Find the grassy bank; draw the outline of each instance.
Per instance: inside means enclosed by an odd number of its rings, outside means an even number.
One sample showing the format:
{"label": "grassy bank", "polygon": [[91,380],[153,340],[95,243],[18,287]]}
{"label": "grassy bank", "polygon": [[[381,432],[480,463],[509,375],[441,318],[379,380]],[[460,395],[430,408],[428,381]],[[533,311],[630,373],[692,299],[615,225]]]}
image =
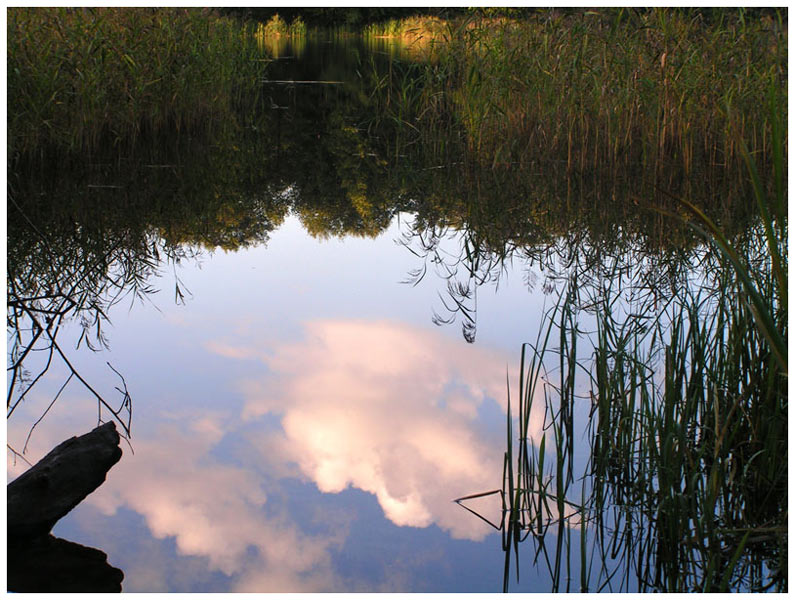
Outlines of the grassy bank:
{"label": "grassy bank", "polygon": [[78,152],[96,147],[99,143],[132,144],[141,136],[163,130],[192,131],[206,130],[228,115],[240,97],[255,85],[261,64],[256,62],[256,45],[253,38],[237,20],[219,17],[209,9],[87,8],[8,8],[8,148],[10,157],[50,148]]}
{"label": "grassy bank", "polygon": [[521,19],[475,15],[449,24],[435,51],[409,122],[423,131],[439,130],[439,123],[451,123],[462,128],[471,149],[488,165],[531,164],[541,154],[578,170],[644,164],[652,175],[673,164],[682,166],[684,176],[694,175],[703,164],[734,169],[743,165],[736,139],[742,139],[763,164],[770,156],[771,148],[765,103],[771,89],[779,90],[780,109],[786,123],[787,27],[779,15],[747,17],[739,10],[709,12],[666,9],[643,10],[605,9],[593,11],[540,11]]}

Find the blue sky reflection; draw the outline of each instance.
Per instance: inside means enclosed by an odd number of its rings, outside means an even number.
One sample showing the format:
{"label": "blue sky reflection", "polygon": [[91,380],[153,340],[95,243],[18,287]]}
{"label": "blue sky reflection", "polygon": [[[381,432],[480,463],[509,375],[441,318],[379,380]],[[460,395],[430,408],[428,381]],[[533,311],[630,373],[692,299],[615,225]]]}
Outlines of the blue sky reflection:
{"label": "blue sky reflection", "polygon": [[[184,307],[160,298],[157,311],[138,307],[112,315],[111,350],[103,355],[82,354],[85,375],[112,385],[113,375],[100,368],[108,358],[125,376],[134,400],[133,447],[110,472],[107,482],[55,528],[58,535],[105,550],[111,563],[126,571],[125,591],[245,591],[499,591],[502,576],[499,540],[487,537],[493,530],[451,502],[455,497],[500,487],[504,444],[507,369],[513,378],[519,346],[488,324],[499,321],[500,303],[489,298],[497,315],[484,315],[486,343],[465,344],[457,327],[435,327],[429,317],[439,282],[431,278],[414,288],[400,283],[415,257],[397,244],[395,228],[377,240],[313,240],[290,219],[263,248],[206,257],[200,265],[183,265],[178,275],[192,293]],[[96,410],[80,390],[70,388],[35,432],[29,458],[34,461],[60,440],[91,429]],[[9,442],[20,445],[38,405],[32,397],[28,407],[8,423]],[[532,296],[522,285],[500,295],[503,310]],[[9,460],[9,478],[25,469]],[[46,402],[47,385],[37,391]]]}

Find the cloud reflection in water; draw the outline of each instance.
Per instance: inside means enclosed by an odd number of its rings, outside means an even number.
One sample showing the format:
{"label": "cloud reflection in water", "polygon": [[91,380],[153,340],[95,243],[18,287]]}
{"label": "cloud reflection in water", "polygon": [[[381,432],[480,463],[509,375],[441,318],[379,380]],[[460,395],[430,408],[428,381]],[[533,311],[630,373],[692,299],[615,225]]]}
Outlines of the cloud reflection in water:
{"label": "cloud reflection in water", "polygon": [[454,537],[480,540],[491,531],[487,525],[465,514],[450,501],[456,497],[501,486],[504,421],[493,419],[490,426],[480,418],[484,412],[501,410],[504,415],[506,369],[511,358],[490,349],[460,343],[441,334],[387,321],[325,320],[308,323],[303,341],[285,344],[262,356],[270,374],[244,383],[245,417],[252,418],[269,413],[281,415],[284,437],[279,445],[269,442],[269,452],[279,452],[285,461],[292,461],[324,492],[340,492],[349,485],[374,494],[385,514],[395,525],[424,527],[435,523]]}
{"label": "cloud reflection in water", "polygon": [[[300,479],[328,494],[353,487],[373,495],[387,519],[397,526],[427,527],[434,524],[455,538],[479,541],[493,530],[451,502],[455,497],[500,487],[504,444],[505,376],[512,357],[478,345],[464,344],[440,330],[423,330],[400,322],[356,320],[317,320],[305,324],[302,340],[259,342],[256,346],[206,341],[204,350],[237,362],[246,376],[238,383],[244,402],[221,403],[198,416],[181,406],[154,403],[146,408],[150,425],[138,431],[133,441],[136,455],[129,454],[114,468],[105,484],[84,502],[110,516],[123,507],[141,514],[155,539],[173,538],[178,555],[206,558],[208,567],[232,578],[235,591],[349,591],[357,585],[335,573],[334,556],[348,541],[349,523],[337,514],[321,527],[309,527],[284,507],[291,501],[281,478]],[[124,556],[123,539],[102,544],[109,556]],[[240,443],[231,453],[229,439]]]}
{"label": "cloud reflection in water", "polygon": [[266,516],[263,508],[268,501],[268,493],[246,467],[225,464],[212,457],[211,450],[219,440],[203,418],[186,429],[174,424],[165,424],[157,429],[156,436],[135,442],[135,460],[121,461],[99,492],[86,500],[107,514],[112,514],[123,505],[143,515],[154,538],[174,536],[179,554],[208,557],[210,568],[239,577],[238,591],[315,591],[333,588],[333,577],[329,569],[328,548],[342,540],[334,536],[304,535],[298,526],[276,516]]}

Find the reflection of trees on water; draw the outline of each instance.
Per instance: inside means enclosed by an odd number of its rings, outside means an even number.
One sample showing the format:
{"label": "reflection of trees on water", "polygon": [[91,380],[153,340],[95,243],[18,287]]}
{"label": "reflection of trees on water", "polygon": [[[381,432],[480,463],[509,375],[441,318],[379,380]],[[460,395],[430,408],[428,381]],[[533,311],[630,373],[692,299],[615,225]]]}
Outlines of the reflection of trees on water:
{"label": "reflection of trees on water", "polygon": [[[149,291],[147,281],[151,265],[147,260],[136,260],[119,247],[119,242],[113,242],[110,252],[96,256],[74,243],[74,237],[63,240],[48,239],[30,222],[31,229],[39,239],[30,247],[34,260],[23,264],[21,271],[15,271],[16,264],[10,255],[7,300],[8,307],[9,351],[7,417],[11,415],[27,395],[49,370],[54,360],[59,361],[68,369],[69,375],[53,401],[54,402],[73,378],[80,382],[123,426],[125,433],[130,434],[131,400],[122,376],[122,399],[118,409],[112,406],[78,372],[57,340],[59,332],[68,320],[79,319],[83,330],[77,345],[84,343],[91,349],[107,344],[101,327],[110,308],[129,292],[142,297]],[[52,247],[59,241],[64,242],[57,245],[57,253]],[[39,271],[32,272],[38,262]]]}
{"label": "reflection of trees on water", "polygon": [[195,259],[203,248],[235,249],[263,242],[283,219],[287,209],[285,201],[259,192],[261,182],[248,183],[241,174],[235,150],[222,146],[207,154],[204,146],[197,150],[175,147],[166,152],[116,164],[100,163],[47,177],[33,177],[21,171],[10,177],[8,200],[8,268],[7,291],[8,366],[7,417],[13,413],[55,364],[66,368],[65,381],[44,413],[48,412],[68,384],[80,383],[97,401],[100,421],[109,412],[129,435],[132,404],[123,376],[110,363],[120,382],[112,394],[122,396],[115,401],[80,375],[70,349],[58,337],[70,322],[82,327],[77,343],[95,351],[107,346],[105,331],[111,309],[124,300],[145,302],[158,291],[154,279],[170,268],[174,270],[174,299],[181,302],[187,292],[176,275],[176,266],[182,261]]}
{"label": "reflection of trees on water", "polygon": [[[678,219],[659,219],[652,206],[627,212],[621,202],[613,206],[615,212],[607,211],[599,189],[573,203],[550,193],[539,178],[522,178],[519,174],[511,191],[495,198],[487,192],[474,194],[463,185],[457,191],[462,201],[446,209],[434,208],[432,213],[420,213],[402,231],[400,242],[418,258],[419,265],[408,273],[407,282],[415,285],[431,271],[444,282],[444,291],[440,293],[440,309],[433,319],[440,324],[451,323],[460,318],[465,340],[475,341],[478,288],[485,285],[498,287],[510,264],[524,271],[524,282],[530,292],[538,286],[547,295],[560,290],[575,277],[584,286],[596,287],[604,281],[632,273],[641,278],[648,292],[662,301],[673,294],[695,268],[703,253],[700,239]],[[490,172],[486,177],[500,177]],[[478,189],[494,190],[493,186]],[[429,210],[427,204],[419,210]]]}
{"label": "reflection of trees on water", "polygon": [[[32,356],[49,356],[68,362],[68,354],[56,341],[67,320],[81,322],[85,346],[102,348],[108,311],[122,299],[145,300],[155,292],[153,276],[205,249],[233,250],[264,243],[289,212],[297,216],[310,234],[317,237],[356,235],[373,237],[384,231],[399,213],[410,212],[414,219],[401,242],[418,256],[419,266],[407,276],[414,283],[432,269],[442,286],[434,321],[449,324],[460,316],[465,339],[475,340],[478,287],[498,284],[508,262],[519,259],[526,266],[529,286],[534,285],[534,265],[544,271],[543,288],[549,292],[572,270],[595,277],[605,257],[627,255],[628,247],[656,258],[660,272],[688,262],[688,250],[699,245],[694,233],[653,209],[677,210],[631,173],[618,179],[613,171],[575,175],[540,155],[532,167],[497,166],[488,169],[470,156],[464,139],[454,135],[443,141],[411,125],[411,105],[400,107],[402,118],[391,118],[399,88],[421,71],[398,61],[379,64],[353,46],[344,51],[360,59],[333,60],[331,55],[293,77],[343,80],[345,85],[265,86],[260,98],[246,104],[237,121],[216,130],[211,139],[190,140],[175,134],[171,139],[150,140],[125,157],[118,150],[86,160],[61,161],[50,177],[29,166],[11,165],[9,180],[8,255],[9,415],[52,363],[42,360],[37,370],[25,369]],[[122,387],[120,407],[107,403],[107,408],[124,423],[130,399]],[[743,218],[724,222],[729,231],[742,231]],[[699,190],[697,197],[718,198],[715,189]],[[185,291],[176,279],[174,297],[180,301]],[[732,201],[723,194],[720,215]],[[102,404],[102,395],[83,382]]]}
{"label": "reflection of trees on water", "polygon": [[[409,272],[405,282],[415,286],[428,274],[429,262],[435,275],[445,281],[445,294],[439,293],[439,297],[442,308],[441,313],[434,310],[432,321],[438,325],[452,324],[460,315],[463,338],[470,343],[475,342],[477,323],[477,292],[479,287],[491,283],[497,286],[502,274],[506,269],[505,257],[484,250],[471,232],[462,232],[446,229],[438,229],[418,230],[410,228],[402,234],[399,242],[422,261],[422,265]],[[460,247],[457,252],[449,246],[460,243]]]}

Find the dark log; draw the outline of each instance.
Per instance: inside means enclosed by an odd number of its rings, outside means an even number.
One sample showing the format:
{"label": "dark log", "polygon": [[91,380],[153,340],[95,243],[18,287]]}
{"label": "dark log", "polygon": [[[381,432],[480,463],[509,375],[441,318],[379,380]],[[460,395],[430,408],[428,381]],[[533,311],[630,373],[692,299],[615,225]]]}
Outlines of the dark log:
{"label": "dark log", "polygon": [[7,532],[9,543],[48,534],[55,523],[104,482],[109,469],[121,459],[122,452],[119,446],[120,438],[113,422],[108,422],[79,437],[74,437],[61,443],[31,468],[7,486]]}
{"label": "dark log", "polygon": [[121,570],[108,564],[107,556],[104,552],[52,536],[46,535],[34,539],[8,545],[8,567],[7,590],[13,592],[50,593],[70,593],[83,592],[112,593],[121,591],[121,583],[124,576]]}

